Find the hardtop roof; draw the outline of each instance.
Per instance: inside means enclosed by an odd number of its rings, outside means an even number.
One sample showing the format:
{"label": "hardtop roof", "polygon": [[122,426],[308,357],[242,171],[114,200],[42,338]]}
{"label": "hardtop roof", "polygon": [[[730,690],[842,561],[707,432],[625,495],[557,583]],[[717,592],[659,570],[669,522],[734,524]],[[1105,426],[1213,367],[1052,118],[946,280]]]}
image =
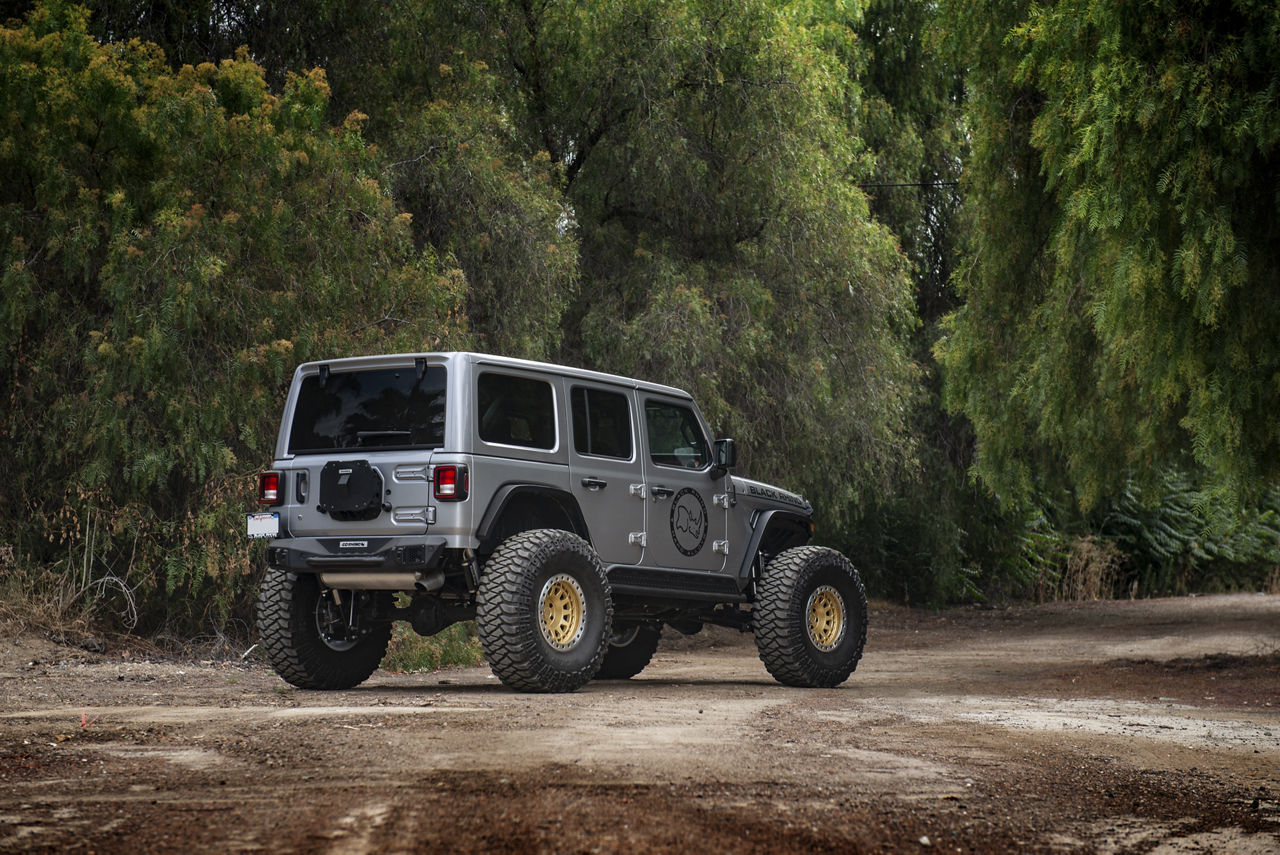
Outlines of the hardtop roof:
{"label": "hardtop roof", "polygon": [[557,364],[497,355],[462,351],[368,355],[307,362],[298,366],[297,373],[303,375],[317,373],[321,365],[328,365],[330,370],[349,371],[380,367],[389,364],[411,364],[418,359],[425,359],[429,364],[453,364],[463,362],[475,365],[552,374],[585,381],[625,387],[689,400],[693,397],[683,390],[665,385],[603,372]]}

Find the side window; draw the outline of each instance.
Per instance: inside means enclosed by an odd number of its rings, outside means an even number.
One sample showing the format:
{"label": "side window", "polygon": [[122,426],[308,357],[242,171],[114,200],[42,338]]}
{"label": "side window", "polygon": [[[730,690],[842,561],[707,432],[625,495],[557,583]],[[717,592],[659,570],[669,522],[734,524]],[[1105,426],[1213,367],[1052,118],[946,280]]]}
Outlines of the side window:
{"label": "side window", "polygon": [[555,418],[552,388],[548,382],[527,378],[486,372],[479,375],[477,390],[480,437],[484,442],[551,450],[555,445]]}
{"label": "side window", "polygon": [[707,443],[695,414],[690,408],[658,401],[650,400],[645,403],[645,412],[651,460],[658,465],[697,469],[705,467],[710,461]]}
{"label": "side window", "polygon": [[626,395],[595,389],[574,387],[571,391],[571,398],[574,444],[575,450],[580,454],[626,459],[632,456],[632,443],[630,409]]}

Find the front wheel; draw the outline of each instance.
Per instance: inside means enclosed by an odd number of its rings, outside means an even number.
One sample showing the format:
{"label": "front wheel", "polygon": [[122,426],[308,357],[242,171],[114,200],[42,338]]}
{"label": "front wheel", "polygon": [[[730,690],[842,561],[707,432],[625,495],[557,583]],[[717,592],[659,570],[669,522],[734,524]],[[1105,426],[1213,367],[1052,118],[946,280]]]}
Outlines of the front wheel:
{"label": "front wheel", "polygon": [[782,684],[803,687],[833,687],[845,681],[854,671],[862,654],[866,637],[867,601],[862,583],[856,570],[841,553],[822,547],[807,546],[788,549],[774,558],[766,567],[760,581],[753,616],[754,631],[759,654],[770,674]]}
{"label": "front wheel", "polygon": [[257,610],[257,627],[262,645],[273,668],[280,677],[295,686],[306,689],[337,690],[350,688],[366,680],[377,668],[387,650],[391,634],[391,624],[387,617],[391,596],[389,592],[353,591],[336,592],[321,586],[316,575],[295,573],[270,566],[261,584]]}
{"label": "front wheel", "polygon": [[528,692],[573,692],[594,677],[600,667],[611,631],[612,613],[611,591],[603,566],[591,546],[573,533],[552,528],[522,532],[503,541],[485,564],[477,595],[477,629],[482,648],[493,672],[507,687]]}

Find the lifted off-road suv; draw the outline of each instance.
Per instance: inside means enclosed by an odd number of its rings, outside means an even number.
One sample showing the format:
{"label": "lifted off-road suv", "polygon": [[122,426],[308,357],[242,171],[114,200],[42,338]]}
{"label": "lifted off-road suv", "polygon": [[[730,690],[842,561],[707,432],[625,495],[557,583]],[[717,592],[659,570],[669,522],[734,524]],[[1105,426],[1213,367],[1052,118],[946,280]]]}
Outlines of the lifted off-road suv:
{"label": "lifted off-road suv", "polygon": [[256,619],[262,643],[277,673],[302,688],[337,689],[355,686],[373,673],[387,649],[393,620],[407,620],[418,633],[429,636],[458,621],[474,619],[490,667],[506,686],[525,691],[572,691],[593,678],[626,679],[649,663],[664,625],[689,634],[709,623],[753,631],[764,666],[778,681],[795,686],[834,686],[846,680],[859,662],[866,635],[866,600],[859,576],[844,555],[808,544],[812,506],[797,494],[728,474],[736,459],[733,440],[710,441],[706,425],[690,395],[673,388],[589,371],[471,353],[430,353],[368,357],[304,364],[295,371],[271,470],[259,476],[259,512],[248,515],[249,536],[271,538]]}

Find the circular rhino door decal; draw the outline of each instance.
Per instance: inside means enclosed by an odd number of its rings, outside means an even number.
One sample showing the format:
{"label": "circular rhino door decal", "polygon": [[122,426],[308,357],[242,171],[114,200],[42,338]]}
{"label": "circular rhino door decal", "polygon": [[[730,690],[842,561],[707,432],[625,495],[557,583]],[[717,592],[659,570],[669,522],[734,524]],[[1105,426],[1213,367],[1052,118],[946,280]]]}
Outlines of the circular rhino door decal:
{"label": "circular rhino door decal", "polygon": [[707,511],[702,498],[696,490],[686,487],[677,493],[672,504],[670,520],[671,534],[676,548],[686,556],[696,555],[702,548],[705,542],[708,525]]}

